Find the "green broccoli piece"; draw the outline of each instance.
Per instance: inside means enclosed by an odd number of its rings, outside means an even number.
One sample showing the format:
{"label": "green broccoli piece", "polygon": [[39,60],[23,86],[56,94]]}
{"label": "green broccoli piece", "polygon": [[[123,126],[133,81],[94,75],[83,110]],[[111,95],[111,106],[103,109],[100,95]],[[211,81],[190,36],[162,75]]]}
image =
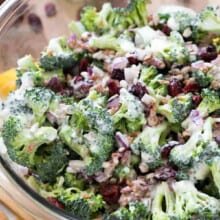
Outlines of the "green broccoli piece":
{"label": "green broccoli piece", "polygon": [[61,142],[57,142],[49,145],[42,145],[37,151],[34,158],[34,162],[35,164],[33,169],[32,170],[39,178],[42,182],[54,182],[56,181],[56,177],[61,173],[68,163],[68,157],[67,159],[68,152],[65,148],[64,150],[64,146]]}
{"label": "green broccoli piece", "polygon": [[185,46],[184,40],[183,39],[180,33],[176,32],[177,31],[172,31],[168,40],[163,43],[166,45],[168,45],[159,52],[159,56],[160,54],[166,62],[171,63],[176,63],[182,65],[188,63],[190,59],[189,51],[188,50]]}
{"label": "green broccoli piece", "polygon": [[217,91],[212,90],[208,89],[203,89],[202,92],[202,100],[197,109],[201,114],[203,117],[207,116],[211,113],[215,111],[220,109],[220,93]]}
{"label": "green broccoli piece", "polygon": [[173,30],[180,31],[178,32],[184,33],[185,30],[192,27],[192,22],[195,20],[196,16],[196,12],[188,8],[183,7],[179,6],[172,6],[172,5],[168,7],[165,6],[160,9],[158,13],[159,19],[161,24],[166,24]]}
{"label": "green broccoli piece", "polygon": [[81,22],[85,27],[87,31],[99,33],[101,34],[110,32],[115,33],[121,32],[131,27],[137,27],[146,25],[148,23],[147,16],[148,16],[146,4],[148,3],[148,0],[134,0],[129,2],[129,4],[127,8],[112,8],[111,4],[107,3],[103,4],[101,11],[98,12],[96,8],[94,7],[89,6],[84,8],[81,14]]}
{"label": "green broccoli piece", "polygon": [[46,51],[43,52],[40,59],[40,66],[47,71],[51,71],[59,69],[68,69],[73,67],[80,58],[81,54],[80,53],[76,53],[72,50],[69,47],[67,41],[64,37],[58,37],[60,38],[55,38],[50,41]]}
{"label": "green broccoli piece", "polygon": [[90,6],[84,7],[84,8],[81,14],[81,22],[85,27],[88,31],[93,32],[99,32],[103,33],[104,32],[110,28],[110,24],[109,23],[108,18],[111,14],[113,11],[113,9],[110,3],[104,3],[100,12],[97,12],[97,9],[94,7]]}
{"label": "green broccoli piece", "polygon": [[212,140],[213,137],[212,132],[212,128],[213,122],[212,118],[207,118],[203,126],[199,128],[191,135],[187,141],[187,142],[172,149],[170,156],[170,161],[179,167],[184,169],[184,167],[188,167],[190,165],[194,162],[199,161],[200,158],[203,153],[204,149],[209,145]]}
{"label": "green broccoli piece", "polygon": [[31,108],[38,123],[41,124],[44,122],[45,118],[45,114],[48,110],[54,98],[55,94],[50,90],[44,88],[36,87],[37,88],[28,89],[25,93],[25,97],[27,104],[28,107]]}
{"label": "green broccoli piece", "polygon": [[199,70],[194,72],[193,72],[192,76],[195,80],[200,86],[202,88],[208,87],[211,83],[213,79],[213,76],[211,74],[202,72],[203,71]]}
{"label": "green broccoli piece", "polygon": [[209,6],[208,6],[198,14],[198,16],[193,25],[193,39],[196,41],[203,41],[208,37],[206,36],[215,35],[219,35],[220,33],[220,22],[219,11],[219,7]]}
{"label": "green broccoli piece", "polygon": [[220,201],[215,198],[208,195],[197,190],[191,181],[181,181],[172,184],[172,187],[174,191],[176,199],[175,204],[175,209],[174,213],[180,217],[176,219],[179,219],[211,219],[218,219],[218,218],[220,211]]}
{"label": "green broccoli piece", "polygon": [[185,119],[187,118],[193,107],[193,103],[191,94],[188,94],[184,95],[180,95],[169,100],[167,104],[162,105],[158,106],[157,112],[162,115],[165,116],[170,123],[180,123]]}
{"label": "green broccoli piece", "polygon": [[121,131],[124,132],[130,132],[140,130],[145,123],[146,123],[146,121],[144,113],[144,108],[141,102],[135,96],[130,93],[125,89],[121,89],[120,94],[120,103],[121,105],[119,109],[112,117],[116,128]]}
{"label": "green broccoli piece", "polygon": [[143,67],[143,68],[140,75],[140,80],[144,82],[147,86],[149,88],[154,91],[155,94],[166,96],[168,92],[167,85],[161,83],[160,81],[162,81],[164,77],[163,76],[163,75],[158,73],[158,70],[153,66],[149,66],[151,67]]}
{"label": "green broccoli piece", "polygon": [[64,186],[67,188],[72,188],[70,187],[81,189],[79,190],[83,190],[85,187],[85,183],[83,179],[75,175],[76,174],[68,173],[66,172],[64,175]]}
{"label": "green broccoli piece", "polygon": [[91,100],[95,97],[90,94],[87,98],[81,101],[73,107],[73,113],[68,125],[63,125],[59,133],[60,138],[75,152],[82,158],[86,165],[86,170],[88,175],[91,175],[98,171],[102,168],[102,163],[107,160],[111,153],[113,149],[113,138],[114,128],[112,119],[108,112],[98,104],[101,99]]}
{"label": "green broccoli piece", "polygon": [[11,116],[3,123],[2,135],[3,139],[8,151],[10,158],[14,161],[22,165],[32,168],[35,164],[35,157],[36,153],[40,146],[52,143],[57,137],[57,132],[55,128],[49,127],[42,127],[38,128],[36,125],[31,128],[28,125],[29,122],[28,119],[20,116]]}
{"label": "green broccoli piece", "polygon": [[165,139],[169,131],[169,129],[168,124],[165,122],[158,125],[159,126],[152,127],[146,126],[143,131],[142,133],[141,133],[136,137],[131,145],[131,148],[134,154],[139,155],[141,154],[142,160],[144,162],[151,168],[154,168],[159,166],[162,162],[160,155],[160,148],[162,144],[164,144]]}
{"label": "green broccoli piece", "polygon": [[170,190],[169,186],[166,182],[162,182],[162,183],[158,185],[155,192],[155,196],[152,203],[152,220],[164,220],[177,219],[179,218],[175,218],[175,198],[174,193]]}
{"label": "green broccoli piece", "polygon": [[144,204],[145,203],[139,202],[131,202],[127,208],[123,207],[110,214],[106,215],[107,216],[103,219],[106,220],[136,220],[136,219],[140,220],[144,220],[148,219],[149,215],[149,207]]}
{"label": "green broccoli piece", "polygon": [[[66,211],[70,213],[74,216],[80,219],[87,220],[93,219],[97,214],[100,210],[104,209],[105,203],[101,195],[96,195],[92,192],[83,191],[79,191],[73,188],[68,188],[70,189],[63,189],[59,191],[57,196],[58,200],[64,204],[65,208]],[[73,191],[76,190],[76,192]]]}

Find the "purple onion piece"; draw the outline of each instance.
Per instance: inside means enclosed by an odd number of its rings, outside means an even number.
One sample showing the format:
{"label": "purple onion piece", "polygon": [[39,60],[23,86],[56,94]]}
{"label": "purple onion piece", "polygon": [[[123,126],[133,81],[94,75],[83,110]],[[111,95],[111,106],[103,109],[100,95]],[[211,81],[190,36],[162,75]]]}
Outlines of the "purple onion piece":
{"label": "purple onion piece", "polygon": [[129,143],[127,137],[120,132],[117,132],[115,136],[116,141],[119,148],[124,148],[128,149],[129,147]]}
{"label": "purple onion piece", "polygon": [[128,59],[125,57],[118,57],[114,59],[112,63],[112,67],[113,71],[115,69],[121,69],[122,70],[127,67],[128,63]]}
{"label": "purple onion piece", "polygon": [[116,108],[119,107],[120,103],[119,95],[114,95],[116,96],[112,96],[108,101],[107,106],[108,109]]}
{"label": "purple onion piece", "polygon": [[165,165],[167,166],[163,166],[155,170],[154,177],[156,179],[160,181],[165,181],[171,178],[175,178],[176,176],[176,170],[174,170],[171,166]]}

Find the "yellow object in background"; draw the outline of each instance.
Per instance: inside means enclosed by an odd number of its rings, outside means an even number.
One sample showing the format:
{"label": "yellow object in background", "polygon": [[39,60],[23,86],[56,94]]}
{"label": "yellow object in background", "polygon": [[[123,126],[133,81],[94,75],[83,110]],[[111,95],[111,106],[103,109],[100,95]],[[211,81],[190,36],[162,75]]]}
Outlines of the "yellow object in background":
{"label": "yellow object in background", "polygon": [[2,99],[6,98],[9,94],[11,92],[14,90],[15,90],[16,86],[16,71],[13,67],[13,69],[11,69],[5,72],[1,73],[0,74],[0,98]]}

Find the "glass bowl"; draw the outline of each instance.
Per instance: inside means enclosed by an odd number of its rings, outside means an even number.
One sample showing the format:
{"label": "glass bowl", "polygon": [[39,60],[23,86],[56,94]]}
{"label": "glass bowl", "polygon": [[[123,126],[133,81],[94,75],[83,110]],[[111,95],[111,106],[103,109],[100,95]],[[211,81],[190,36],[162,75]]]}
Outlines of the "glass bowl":
{"label": "glass bowl", "polygon": [[[45,4],[49,2],[46,0],[33,0],[27,1],[23,0],[6,0],[0,7],[0,73],[6,70],[16,66],[17,59],[27,54],[31,54],[33,57],[38,58],[39,54],[47,44],[50,38],[62,35],[68,34],[68,23],[73,19],[78,19],[80,10],[84,5],[94,5],[99,7],[106,1],[98,0],[49,0],[55,3],[57,10],[57,14],[53,17],[48,18],[45,13]],[[16,170],[8,158],[6,153],[0,143],[0,186],[16,201],[26,210],[37,219],[49,220],[76,219],[63,211],[50,204],[30,188],[24,181],[22,177],[21,172],[17,167]],[[162,4],[174,4],[183,5],[198,10],[202,8],[208,3],[218,3],[219,0],[205,0],[201,1],[195,0],[154,0],[150,7],[150,11],[154,11]],[[38,22],[38,26],[32,21],[32,27],[30,24],[30,13],[34,13],[40,16],[41,22]],[[126,5],[127,0],[112,0],[113,6],[122,6]]]}

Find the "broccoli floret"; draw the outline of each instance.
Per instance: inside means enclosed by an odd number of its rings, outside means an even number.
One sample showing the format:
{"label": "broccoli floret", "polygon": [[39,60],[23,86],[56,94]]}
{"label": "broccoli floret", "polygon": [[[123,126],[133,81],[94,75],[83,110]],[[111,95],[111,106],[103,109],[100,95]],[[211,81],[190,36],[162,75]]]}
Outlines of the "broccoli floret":
{"label": "broccoli floret", "polygon": [[87,220],[93,219],[97,214],[100,210],[104,209],[105,202],[104,201],[101,195],[96,195],[92,192],[82,191],[75,190],[74,188],[68,188],[70,189],[66,189],[58,190],[57,197],[59,201],[63,203],[65,207],[65,210],[70,213],[74,216],[80,219]]}
{"label": "broccoli floret", "polygon": [[215,198],[208,195],[197,190],[191,181],[181,181],[172,184],[172,187],[174,191],[176,199],[175,204],[175,212],[177,216],[178,214],[179,219],[218,219],[218,218],[220,211],[220,201]]}
{"label": "broccoli floret", "polygon": [[188,8],[183,7],[179,6],[172,6],[172,5],[168,7],[165,6],[160,9],[158,13],[159,19],[160,19],[160,23],[166,23],[171,30],[174,30],[179,31],[182,33],[188,28],[190,28],[191,30],[192,22],[196,17],[196,12]]}
{"label": "broccoli floret", "polygon": [[203,152],[204,149],[209,147],[208,146],[212,140],[212,128],[213,122],[212,118],[207,118],[203,126],[202,126],[195,131],[193,133],[190,137],[185,144],[180,145],[173,148],[170,155],[170,161],[176,165],[181,168],[187,167],[196,161],[199,161],[199,158]]}
{"label": "broccoli floret", "polygon": [[194,72],[193,72],[192,76],[195,80],[200,86],[202,88],[208,87],[211,83],[213,79],[213,76],[211,74],[202,72],[203,71],[199,70]]}
{"label": "broccoli floret", "polygon": [[51,103],[54,98],[55,94],[51,91],[47,89],[38,87],[30,89],[28,89],[25,93],[25,97],[27,104],[28,107],[31,108],[38,123],[41,124],[44,122],[45,118],[45,114],[49,108]]}
{"label": "broccoli floret", "polygon": [[87,173],[89,175],[91,175],[98,171],[102,168],[102,163],[107,160],[110,154],[113,149],[113,135],[114,129],[113,122],[108,112],[98,104],[100,99],[93,100],[91,99],[95,97],[91,95],[77,104],[73,107],[73,113],[69,123],[69,125],[63,125],[61,129],[59,134],[62,140],[75,152],[85,161]]}
{"label": "broccoli floret", "polygon": [[68,188],[72,188],[70,187],[81,189],[79,190],[83,190],[85,187],[85,183],[83,179],[75,175],[76,174],[68,173],[66,172],[64,175],[64,186]]}
{"label": "broccoli floret", "polygon": [[145,162],[150,168],[154,168],[159,166],[162,162],[160,156],[160,148],[161,144],[163,144],[165,138],[169,131],[168,124],[165,122],[158,125],[159,126],[152,127],[146,126],[142,133],[140,134],[136,137],[131,145],[131,148],[134,154],[140,155],[141,153],[142,161]]}
{"label": "broccoli floret", "polygon": [[136,219],[140,220],[144,220],[148,219],[149,215],[149,207],[147,206],[142,202],[131,202],[127,208],[123,207],[110,214],[109,214],[103,219],[106,220],[136,220]]}
{"label": "broccoli floret", "polygon": [[63,37],[58,37],[60,38],[55,38],[50,41],[46,51],[43,52],[40,59],[40,66],[47,71],[50,71],[60,69],[68,69],[74,67],[74,66],[79,59],[80,57],[80,53],[76,53],[68,47],[67,40]]}
{"label": "broccoli floret", "polygon": [[158,106],[157,112],[162,115],[165,116],[170,123],[181,123],[189,114],[192,109],[193,105],[192,97],[191,94],[188,94],[184,95],[180,95],[169,100],[167,104],[162,105]]}
{"label": "broccoli floret", "polygon": [[219,7],[209,6],[208,6],[198,14],[198,16],[194,23],[193,27],[193,37],[195,41],[203,41],[209,36],[214,34],[215,35],[219,35],[220,33],[220,22],[219,11]]}
{"label": "broccoli floret", "polygon": [[164,220],[177,219],[179,218],[174,218],[176,213],[175,212],[175,197],[173,193],[166,182],[162,182],[161,184],[157,186],[155,193],[155,196],[152,203],[152,220]]}
{"label": "broccoli floret", "polygon": [[219,195],[220,193],[220,158],[219,156],[215,156],[215,158],[214,156],[210,162],[209,160],[209,164],[208,162],[210,168],[213,179],[215,184],[218,189]]}
{"label": "broccoli floret", "polygon": [[116,128],[121,131],[124,132],[130,132],[140,130],[142,127],[146,122],[146,121],[144,113],[144,108],[141,102],[135,96],[130,93],[125,89],[121,89],[120,94],[120,103],[121,105],[119,109],[113,116],[113,120]]}
{"label": "broccoli floret", "polygon": [[23,117],[15,116],[11,116],[3,123],[2,136],[5,144],[8,150],[9,155],[12,160],[22,165],[32,168],[35,164],[35,155],[37,151],[40,146],[45,144],[49,144],[54,141],[57,137],[57,132],[55,128],[49,127],[42,127],[38,128],[37,125],[31,126],[33,127],[28,127],[28,119]]}
{"label": "broccoli floret", "polygon": [[185,46],[184,40],[183,39],[180,33],[176,32],[177,31],[172,31],[169,38],[168,38],[167,42],[163,42],[166,46],[160,53],[166,62],[172,63],[176,63],[182,65],[187,63],[188,62],[189,62],[190,57],[188,49]]}
{"label": "broccoli floret", "polygon": [[36,174],[37,174],[40,180],[44,182],[50,182],[50,183],[55,181],[57,176],[61,173],[67,164],[68,163],[68,159],[67,157],[68,151],[64,149],[64,145],[59,142],[57,142],[50,145],[44,145],[42,146],[38,149],[34,158],[35,167],[31,170]]}
{"label": "broccoli floret", "polygon": [[208,89],[203,89],[202,94],[202,100],[197,109],[201,114],[204,117],[215,111],[220,109],[220,93],[217,91],[212,90]]}
{"label": "broccoli floret", "polygon": [[140,76],[140,80],[144,82],[147,86],[147,87],[152,89],[156,95],[161,95],[166,96],[168,92],[167,89],[167,85],[161,83],[160,80],[162,81],[163,79],[163,75],[158,73],[158,70],[153,66],[149,66],[151,67],[144,67],[141,72]]}
{"label": "broccoli floret", "polygon": [[120,32],[131,27],[137,27],[146,25],[148,23],[147,16],[148,16],[146,4],[148,3],[148,0],[135,0],[131,1],[127,8],[112,8],[111,4],[107,3],[103,5],[101,10],[99,13],[95,7],[93,7],[89,6],[84,8],[83,12],[81,14],[81,22],[85,27],[88,31],[92,32],[101,33],[113,32],[114,33]]}

